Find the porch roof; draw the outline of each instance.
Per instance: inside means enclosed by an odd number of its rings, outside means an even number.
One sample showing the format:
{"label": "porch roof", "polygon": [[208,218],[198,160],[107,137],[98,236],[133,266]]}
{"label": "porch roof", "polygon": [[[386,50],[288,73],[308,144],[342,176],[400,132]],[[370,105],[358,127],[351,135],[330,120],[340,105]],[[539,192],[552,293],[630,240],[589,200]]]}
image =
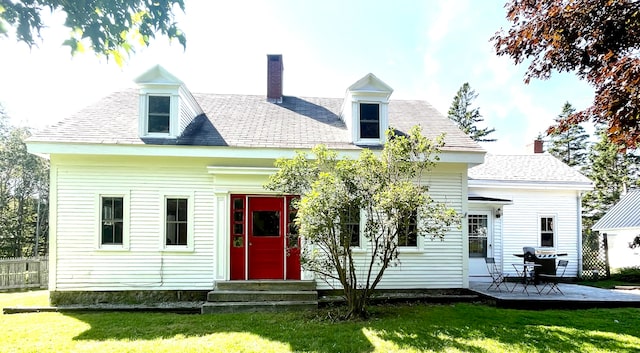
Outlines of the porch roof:
{"label": "porch roof", "polygon": [[610,209],[592,228],[594,230],[600,231],[612,229],[619,229],[640,228],[640,190],[635,190],[629,192],[621,198],[619,202]]}

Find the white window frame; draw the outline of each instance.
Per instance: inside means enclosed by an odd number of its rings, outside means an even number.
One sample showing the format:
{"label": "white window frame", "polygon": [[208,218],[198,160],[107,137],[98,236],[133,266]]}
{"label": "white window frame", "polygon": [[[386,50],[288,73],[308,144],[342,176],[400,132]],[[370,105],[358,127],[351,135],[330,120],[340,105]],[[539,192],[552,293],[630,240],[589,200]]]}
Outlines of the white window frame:
{"label": "white window frame", "polygon": [[412,253],[421,252],[423,244],[421,238],[425,238],[420,233],[420,224],[422,221],[420,215],[420,211],[415,209],[416,215],[416,246],[405,246],[398,244],[397,247],[399,253]]}
{"label": "white window frame", "polygon": [[[130,216],[131,212],[130,201],[130,191],[121,191],[119,192],[111,192],[99,193],[95,195],[95,217],[96,221],[95,232],[95,249],[101,251],[128,251],[130,248]],[[102,198],[123,198],[123,237],[122,244],[102,244]]]}
{"label": "white window frame", "polygon": [[[157,89],[145,89],[141,91],[139,103],[139,134],[141,137],[160,138],[172,138],[177,136],[179,128],[178,127],[179,122],[178,119],[178,101],[179,97],[176,90],[175,92],[155,88]],[[168,133],[149,132],[149,96],[160,97],[170,97],[169,131]]]}
{"label": "white window frame", "polygon": [[[356,246],[351,245],[352,252],[357,252],[364,249],[363,244],[364,236],[363,238],[364,220],[364,212],[361,208],[359,211],[359,225],[358,240],[359,244]],[[337,220],[340,222],[341,223],[341,220]],[[341,229],[341,224],[340,226]]]}
{"label": "white window frame", "polygon": [[[384,144],[386,139],[385,132],[389,126],[388,119],[388,102],[382,98],[376,99],[378,97],[363,97],[363,99],[354,99],[352,102],[352,107],[353,115],[352,119],[353,135],[353,140],[356,145],[368,145],[375,146]],[[362,138],[360,128],[360,104],[374,104],[378,105],[379,111],[379,138]]]}
{"label": "white window frame", "polygon": [[551,214],[540,214],[538,217],[538,232],[537,236],[538,240],[538,246],[542,247],[542,232],[541,223],[543,218],[551,218],[553,223],[552,235],[552,239],[553,245],[549,247],[553,248],[557,247],[557,225],[558,227],[557,219],[557,215]]}
{"label": "white window frame", "polygon": [[[160,219],[161,219],[160,230],[161,237],[159,241],[161,251],[170,252],[190,252],[194,251],[194,218],[195,213],[194,208],[194,193],[174,192],[164,192],[161,196],[160,205],[162,205],[160,212],[161,212]],[[166,242],[167,236],[166,232],[167,216],[167,199],[187,199],[187,245],[167,245]]]}
{"label": "white window frame", "polygon": [[[494,213],[489,210],[470,210],[467,215],[466,220],[467,218],[466,226],[468,231],[469,223],[469,217],[473,215],[474,216],[481,216],[486,217],[487,221],[486,236],[486,257],[494,257],[493,246],[493,240],[494,236],[493,231],[493,221]],[[484,257],[473,257],[469,256],[469,252],[467,248],[467,256],[471,259],[484,259]],[[467,242],[469,241],[470,233],[467,233]]]}

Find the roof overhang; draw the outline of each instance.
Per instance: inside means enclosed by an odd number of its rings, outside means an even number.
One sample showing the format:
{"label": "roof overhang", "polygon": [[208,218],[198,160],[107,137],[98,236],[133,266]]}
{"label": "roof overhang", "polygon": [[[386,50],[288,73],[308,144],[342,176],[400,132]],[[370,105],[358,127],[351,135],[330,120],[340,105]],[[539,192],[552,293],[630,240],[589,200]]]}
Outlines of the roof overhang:
{"label": "roof overhang", "polygon": [[[312,148],[275,148],[253,147],[218,146],[167,145],[133,144],[129,142],[104,144],[98,143],[78,143],[27,141],[27,148],[30,153],[40,155],[100,155],[123,156],[147,156],[170,157],[238,158],[243,159],[265,159],[292,158],[299,152],[310,152]],[[451,151],[443,150],[438,156],[438,163],[447,163],[478,164],[484,162],[484,152],[458,151]],[[338,151],[339,157],[357,159],[362,149],[355,146],[351,148],[329,148]]]}
{"label": "roof overhang", "polygon": [[468,184],[469,188],[481,188],[528,189],[560,190],[566,190],[589,191],[594,189],[593,183],[589,182],[580,183],[582,182],[543,181],[525,181],[503,180],[487,180],[469,179]]}
{"label": "roof overhang", "polygon": [[640,225],[634,226],[621,227],[609,228],[605,228],[597,227],[597,223],[595,226],[591,228],[592,230],[597,231],[602,233],[613,232],[636,232],[636,231],[640,233]]}
{"label": "roof overhang", "polygon": [[513,200],[498,198],[481,196],[469,195],[468,198],[468,202],[471,204],[480,204],[501,205],[508,205],[513,204]]}

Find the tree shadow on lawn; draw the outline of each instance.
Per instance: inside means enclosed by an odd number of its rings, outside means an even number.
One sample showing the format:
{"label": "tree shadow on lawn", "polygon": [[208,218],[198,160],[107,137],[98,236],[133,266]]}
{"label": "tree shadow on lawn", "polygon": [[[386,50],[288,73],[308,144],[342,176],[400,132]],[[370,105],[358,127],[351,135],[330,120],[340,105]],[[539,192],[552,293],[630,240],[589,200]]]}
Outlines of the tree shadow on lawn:
{"label": "tree shadow on lawn", "polygon": [[[360,352],[371,352],[387,344],[390,348],[442,351],[454,349],[464,352],[483,353],[498,350],[513,351],[582,351],[586,348],[620,352],[638,351],[640,347],[640,334],[637,330],[640,320],[640,309],[615,309],[597,311],[585,310],[577,314],[573,311],[554,311],[538,312],[497,309],[480,305],[403,305],[374,307],[372,319],[365,321],[332,322],[321,317],[324,313],[274,313],[193,315],[150,313],[80,313],[67,315],[89,324],[91,328],[77,336],[74,340],[150,340],[177,337],[200,337],[219,334],[250,333],[265,339],[288,344],[293,351],[335,352],[341,351]],[[629,316],[636,317],[629,322]],[[583,319],[574,320],[578,315]]]}

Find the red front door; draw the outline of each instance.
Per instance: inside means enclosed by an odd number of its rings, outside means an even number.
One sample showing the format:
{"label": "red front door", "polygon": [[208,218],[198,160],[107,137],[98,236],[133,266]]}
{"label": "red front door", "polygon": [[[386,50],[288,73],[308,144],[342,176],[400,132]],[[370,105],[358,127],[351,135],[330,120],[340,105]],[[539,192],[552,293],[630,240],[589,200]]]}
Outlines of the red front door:
{"label": "red front door", "polygon": [[285,279],[285,219],[284,198],[278,197],[249,197],[248,202],[248,279]]}

